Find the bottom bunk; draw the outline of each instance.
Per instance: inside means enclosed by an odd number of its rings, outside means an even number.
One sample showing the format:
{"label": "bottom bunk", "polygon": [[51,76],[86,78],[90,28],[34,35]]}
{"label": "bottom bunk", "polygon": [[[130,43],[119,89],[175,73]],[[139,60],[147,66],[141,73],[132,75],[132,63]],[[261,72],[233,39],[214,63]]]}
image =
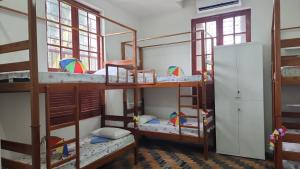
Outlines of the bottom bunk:
{"label": "bottom bunk", "polygon": [[[119,157],[125,153],[129,151],[136,151],[135,148],[136,148],[134,136],[131,134],[124,137],[118,139],[112,140],[106,140],[100,139],[94,136],[90,136],[86,138],[80,140],[80,168],[88,169],[93,168],[97,168]],[[23,164],[31,165],[32,160],[30,156],[25,155],[14,160]],[[59,169],[71,169],[75,168],[75,160],[74,160],[57,167]],[[46,160],[46,153],[41,153],[41,169],[47,169]],[[69,144],[68,147],[69,156],[65,158],[65,159],[75,154],[75,144]],[[58,162],[59,160],[54,158],[51,162]]]}
{"label": "bottom bunk", "polygon": [[[282,149],[283,159],[291,159],[289,160],[283,160],[283,165],[285,169],[300,169],[300,157],[299,159],[300,152],[300,143],[292,143],[295,142],[296,142],[297,139],[295,139],[297,136],[299,142],[300,134],[300,130],[292,129],[288,129],[285,137],[282,144]],[[298,157],[295,157],[297,156],[292,154],[298,154]],[[292,160],[294,159],[298,159],[297,161]],[[295,140],[292,142],[289,140]]]}

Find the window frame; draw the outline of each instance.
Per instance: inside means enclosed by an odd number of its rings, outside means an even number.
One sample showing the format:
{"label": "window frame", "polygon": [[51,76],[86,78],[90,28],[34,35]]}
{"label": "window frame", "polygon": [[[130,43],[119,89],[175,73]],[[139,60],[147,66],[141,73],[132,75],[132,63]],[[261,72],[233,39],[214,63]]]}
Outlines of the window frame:
{"label": "window frame", "polygon": [[[199,24],[209,22],[216,21],[216,40],[217,40],[216,44],[217,46],[222,45],[224,44],[223,37],[224,39],[223,26],[223,20],[229,18],[234,18],[238,16],[245,16],[246,18],[246,29],[244,33],[236,33],[234,27],[233,31],[234,39],[235,42],[235,35],[238,34],[245,34],[246,36],[246,42],[251,42],[251,9],[244,9],[246,10],[242,10],[225,13],[216,15],[192,19],[191,24],[192,35],[191,35],[193,40],[192,41],[192,74],[195,75],[201,74],[199,73],[201,72],[197,70],[197,56],[196,37],[196,28],[197,24]],[[227,36],[229,35],[228,33]]]}
{"label": "window frame", "polygon": [[[59,68],[53,68],[49,67],[49,46],[56,47],[60,48],[60,59],[62,59],[61,50],[64,49],[71,49],[72,51],[73,58],[81,59],[80,58],[80,51],[84,51],[80,49],[79,33],[82,31],[88,34],[88,41],[90,40],[89,38],[89,34],[93,34],[97,36],[97,52],[93,52],[98,54],[97,55],[97,70],[103,68],[104,62],[104,36],[102,36],[101,31],[101,24],[100,17],[97,17],[97,15],[101,15],[101,12],[88,6],[76,1],[72,0],[57,0],[59,3],[58,8],[59,12],[58,17],[59,21],[57,22],[47,18],[47,0],[46,1],[45,7],[46,15],[46,26],[47,48],[47,67],[49,72],[58,72],[62,70]],[[91,14],[96,15],[96,33],[89,32],[89,30],[87,30],[79,29],[79,10],[81,10]],[[60,25],[59,26],[59,45],[50,44],[48,41],[48,22],[56,24]],[[71,28],[72,35],[72,47],[66,47],[61,45],[61,36],[62,38],[61,31],[61,26],[65,26],[69,28]],[[65,3],[71,7],[71,26],[61,23],[61,3]],[[95,70],[91,71],[90,68],[90,58],[89,60],[89,64],[87,69],[87,73],[91,73],[95,72]],[[90,49],[86,50],[90,52]]]}

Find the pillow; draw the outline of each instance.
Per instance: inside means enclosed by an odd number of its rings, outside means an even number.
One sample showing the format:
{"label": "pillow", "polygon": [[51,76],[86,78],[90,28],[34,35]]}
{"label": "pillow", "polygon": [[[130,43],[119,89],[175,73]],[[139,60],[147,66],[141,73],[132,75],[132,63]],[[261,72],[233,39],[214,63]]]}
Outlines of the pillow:
{"label": "pillow", "polygon": [[101,143],[105,143],[110,141],[112,140],[104,137],[97,136],[93,136],[91,139],[90,143],[93,144]]}
{"label": "pillow", "polygon": [[144,124],[154,119],[157,119],[157,117],[150,115],[143,115],[139,117],[139,122],[140,126],[142,124]]}
{"label": "pillow", "polygon": [[[115,67],[109,67],[108,70],[109,75],[116,76],[117,76],[117,68]],[[101,69],[97,71],[93,74],[100,75],[106,75],[106,69]],[[122,76],[126,76],[126,69],[122,68],[119,68],[119,75]],[[128,72],[128,75],[130,75],[130,72]]]}
{"label": "pillow", "polygon": [[131,133],[130,131],[118,128],[106,127],[102,128],[101,128],[94,130],[91,134],[94,136],[98,136],[111,139],[118,139],[126,136],[130,134]]}

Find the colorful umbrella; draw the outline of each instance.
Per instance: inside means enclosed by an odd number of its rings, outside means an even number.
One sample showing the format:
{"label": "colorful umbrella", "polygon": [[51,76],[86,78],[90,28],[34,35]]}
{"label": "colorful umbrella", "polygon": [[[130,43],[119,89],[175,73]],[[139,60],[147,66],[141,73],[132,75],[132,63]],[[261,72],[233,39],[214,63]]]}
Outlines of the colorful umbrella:
{"label": "colorful umbrella", "polygon": [[86,69],[81,60],[74,58],[68,58],[61,60],[59,64],[61,69],[64,71],[66,71],[72,73],[85,73],[86,71]]}
{"label": "colorful umbrella", "polygon": [[180,112],[179,114],[175,112],[174,112],[172,113],[171,113],[169,117],[170,119],[170,121],[174,126],[179,125],[179,118],[180,120],[180,124],[182,124],[186,122],[186,118],[182,117],[179,117],[185,115],[183,112]]}
{"label": "colorful umbrella", "polygon": [[169,66],[168,71],[168,75],[171,76],[183,76],[184,74],[183,70],[181,68],[177,66]]}

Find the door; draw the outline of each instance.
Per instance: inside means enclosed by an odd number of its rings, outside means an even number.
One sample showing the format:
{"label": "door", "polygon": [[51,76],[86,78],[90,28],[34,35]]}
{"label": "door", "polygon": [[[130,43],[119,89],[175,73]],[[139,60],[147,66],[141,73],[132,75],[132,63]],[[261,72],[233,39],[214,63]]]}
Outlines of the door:
{"label": "door", "polygon": [[238,125],[237,108],[237,104],[235,101],[237,86],[237,75],[236,60],[234,48],[230,47],[225,47],[216,47],[215,50],[215,94],[216,128],[217,150],[218,153],[234,155],[239,155],[238,136]]}
{"label": "door", "polygon": [[265,153],[264,120],[264,110],[263,101],[242,101],[238,103],[238,106],[240,110],[238,113],[239,120],[238,129],[239,129],[238,134],[239,136],[240,156],[258,159],[265,159]]}
{"label": "door", "polygon": [[248,44],[244,44],[238,45],[236,47],[237,62],[238,82],[238,97],[245,101],[252,100],[263,100],[263,52],[262,45],[254,43],[246,43]]}

